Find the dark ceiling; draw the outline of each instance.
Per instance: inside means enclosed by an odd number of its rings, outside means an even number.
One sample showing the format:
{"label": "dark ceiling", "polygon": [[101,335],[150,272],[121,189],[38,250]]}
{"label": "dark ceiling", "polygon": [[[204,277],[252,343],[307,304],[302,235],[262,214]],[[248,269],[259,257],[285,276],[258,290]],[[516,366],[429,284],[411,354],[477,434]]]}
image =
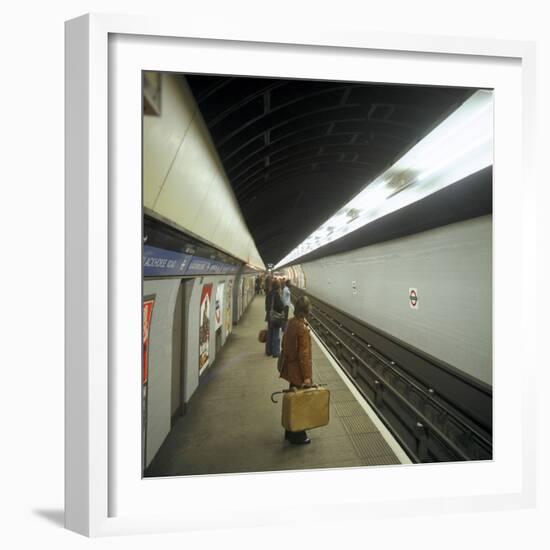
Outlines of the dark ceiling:
{"label": "dark ceiling", "polygon": [[391,165],[444,118],[461,104],[474,90],[466,88],[434,87],[216,76],[185,75],[208,127],[258,250],[265,263],[277,263],[363,188]]}

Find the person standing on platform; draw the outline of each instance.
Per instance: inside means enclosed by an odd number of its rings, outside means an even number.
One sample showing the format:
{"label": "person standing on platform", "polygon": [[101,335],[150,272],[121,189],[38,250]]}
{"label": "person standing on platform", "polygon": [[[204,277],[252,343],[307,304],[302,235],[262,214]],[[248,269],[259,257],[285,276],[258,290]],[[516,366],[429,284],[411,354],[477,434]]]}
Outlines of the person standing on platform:
{"label": "person standing on platform", "polygon": [[[270,306],[269,297],[269,293],[271,289],[271,278],[267,275],[264,282],[265,300],[265,321],[268,322],[269,320],[269,314]],[[271,355],[270,351],[271,351],[270,335],[269,328],[269,323],[268,323],[266,339],[265,346],[265,354],[269,356]]]}
{"label": "person standing on platform", "polygon": [[[310,331],[306,324],[305,320],[310,311],[311,307],[309,300],[306,296],[300,296],[294,306],[294,317],[289,320],[283,337],[282,350],[282,361],[280,377],[289,382],[289,389],[312,385],[312,348]],[[292,444],[307,444],[311,441],[305,430],[297,432],[285,431],[285,439]]]}
{"label": "person standing on platform", "polygon": [[271,281],[271,289],[266,297],[266,319],[268,322],[268,327],[266,343],[266,355],[277,358],[280,353],[280,329],[281,325],[271,321],[270,317],[271,311],[283,314],[284,310],[284,306],[280,294],[280,284],[277,278]]}
{"label": "person standing on platform", "polygon": [[288,321],[289,309],[291,301],[290,286],[290,280],[286,280],[283,289],[282,295],[282,299],[284,307],[285,320],[282,329],[283,333],[285,332]]}
{"label": "person standing on platform", "polygon": [[267,322],[268,302],[268,295],[271,289],[271,279],[268,277],[266,277],[264,283],[264,289],[266,297],[265,298],[265,303],[266,319],[265,319]]}

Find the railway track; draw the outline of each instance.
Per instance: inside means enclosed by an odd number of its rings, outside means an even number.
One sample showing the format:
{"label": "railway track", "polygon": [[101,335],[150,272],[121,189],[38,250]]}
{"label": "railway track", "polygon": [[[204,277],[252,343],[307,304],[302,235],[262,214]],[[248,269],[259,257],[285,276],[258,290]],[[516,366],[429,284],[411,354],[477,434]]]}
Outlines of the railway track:
{"label": "railway track", "polygon": [[342,369],[390,430],[413,462],[437,462],[492,459],[492,391],[491,387],[402,343],[329,305],[300,289],[292,287],[292,300],[305,293],[312,303],[312,310],[308,320],[311,327],[332,354]]}

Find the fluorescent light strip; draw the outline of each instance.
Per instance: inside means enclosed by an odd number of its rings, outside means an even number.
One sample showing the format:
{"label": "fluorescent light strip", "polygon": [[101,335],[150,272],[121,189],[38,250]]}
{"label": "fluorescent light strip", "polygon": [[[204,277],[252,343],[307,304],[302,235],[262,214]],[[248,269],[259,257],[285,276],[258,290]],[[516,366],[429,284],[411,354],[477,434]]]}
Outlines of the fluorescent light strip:
{"label": "fluorescent light strip", "polygon": [[493,158],[493,91],[479,90],[386,171],[366,187],[275,266],[275,269],[342,237],[379,218],[415,202],[458,181],[492,164]]}

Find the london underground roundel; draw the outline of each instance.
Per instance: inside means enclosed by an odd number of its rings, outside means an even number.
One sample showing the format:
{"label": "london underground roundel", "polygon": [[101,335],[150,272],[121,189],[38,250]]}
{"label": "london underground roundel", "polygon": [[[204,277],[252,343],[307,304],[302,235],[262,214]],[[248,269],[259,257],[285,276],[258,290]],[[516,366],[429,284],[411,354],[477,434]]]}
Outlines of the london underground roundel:
{"label": "london underground roundel", "polygon": [[409,288],[409,299],[410,307],[413,309],[418,309],[418,292],[416,288]]}

